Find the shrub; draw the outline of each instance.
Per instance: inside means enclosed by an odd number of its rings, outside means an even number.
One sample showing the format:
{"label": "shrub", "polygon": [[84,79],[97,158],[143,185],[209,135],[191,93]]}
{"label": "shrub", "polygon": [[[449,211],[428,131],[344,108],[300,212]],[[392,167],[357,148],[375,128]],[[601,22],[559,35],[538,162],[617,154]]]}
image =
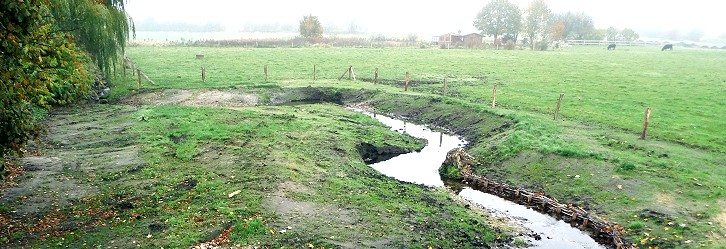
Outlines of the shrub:
{"label": "shrub", "polygon": [[460,170],[456,165],[444,164],[439,169],[439,175],[446,179],[458,180],[462,180],[464,178],[463,177]]}
{"label": "shrub", "polygon": [[512,40],[508,40],[505,44],[504,48],[507,50],[513,50],[515,48],[515,44]]}
{"label": "shrub", "polygon": [[549,44],[548,43],[544,41],[541,41],[536,43],[538,44],[534,47],[538,50],[543,51],[549,50],[548,49]]}

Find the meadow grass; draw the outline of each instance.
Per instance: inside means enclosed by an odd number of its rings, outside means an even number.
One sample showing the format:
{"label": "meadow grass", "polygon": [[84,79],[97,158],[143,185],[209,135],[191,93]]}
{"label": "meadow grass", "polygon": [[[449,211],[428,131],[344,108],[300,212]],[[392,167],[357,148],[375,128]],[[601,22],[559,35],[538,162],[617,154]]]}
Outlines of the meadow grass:
{"label": "meadow grass", "polygon": [[[321,87],[329,95],[362,90],[371,93],[369,101],[378,109],[438,124],[477,140],[468,148],[485,166],[474,169],[480,174],[546,194],[590,209],[631,231],[629,238],[642,245],[670,247],[723,246],[726,235],[719,234],[719,221],[723,216],[725,147],[724,90],[726,86],[726,52],[686,48],[664,53],[653,47],[628,47],[611,52],[599,47],[581,47],[547,52],[474,50],[313,48],[297,49],[260,49],[192,47],[130,47],[127,54],[157,85],[143,84],[145,92],[161,88],[225,88],[244,93],[259,93],[264,103],[274,91],[309,86]],[[91,175],[68,171],[69,175],[100,187],[101,194],[85,200],[68,213],[102,209],[110,202],[135,201],[132,209],[113,210],[114,216],[99,219],[110,226],[59,234],[37,242],[43,246],[82,246],[106,244],[120,237],[133,238],[143,247],[182,247],[208,240],[222,228],[233,227],[233,241],[244,244],[287,245],[328,245],[330,236],[339,236],[338,241],[374,242],[382,238],[395,239],[390,245],[421,247],[428,245],[454,248],[458,239],[477,238],[491,245],[497,234],[484,225],[485,220],[459,205],[451,204],[450,194],[383,178],[358,160],[355,143],[391,144],[408,148],[419,147],[418,141],[392,133],[371,119],[332,105],[306,105],[282,107],[224,108],[164,106],[143,106],[132,110],[122,105],[111,105],[110,112],[133,113],[129,116],[113,117],[111,122],[132,123],[131,138],[118,134],[120,141],[141,145],[145,164],[139,171],[99,172]],[[291,182],[305,186],[285,194],[293,203],[315,203],[316,210],[326,212],[339,208],[356,217],[358,224],[320,226],[322,217],[307,217],[285,234],[278,233],[292,222],[264,203],[278,186]],[[135,92],[135,78],[120,78],[111,92],[112,104]],[[653,108],[648,140],[637,140],[646,106]],[[551,113],[560,93],[566,94],[558,122],[553,123]],[[353,65],[358,81],[336,80],[349,65]],[[498,109],[490,109],[492,85],[497,84]],[[411,72],[412,83],[408,93],[403,91],[405,72]],[[1,238],[10,242],[24,239],[21,232]],[[381,84],[372,85],[374,68],[379,68]],[[447,97],[440,96],[445,76],[448,82]],[[201,82],[200,66],[207,68],[207,82]],[[225,195],[240,189],[243,193],[232,200]],[[81,109],[76,121],[89,122]],[[269,81],[264,81],[263,66],[268,65]],[[318,80],[312,81],[312,65],[316,65]],[[438,239],[442,234],[457,233],[448,240]],[[78,145],[80,149],[90,149],[98,144]],[[205,54],[205,60],[195,60],[195,54]],[[81,220],[91,222],[99,217],[86,217]],[[414,230],[400,230],[399,223]]]}
{"label": "meadow grass", "polygon": [[[726,52],[685,48],[665,53],[653,47],[627,47],[612,52],[600,47],[576,47],[554,51],[518,51],[414,49],[354,49],[350,48],[262,49],[187,47],[132,47],[128,53],[157,83],[143,88],[236,88],[243,92],[264,92],[270,89],[314,86],[352,91],[359,89],[376,92],[369,101],[381,110],[440,124],[451,130],[476,137],[488,133],[468,148],[486,167],[474,168],[479,174],[550,195],[561,200],[588,208],[631,231],[629,237],[641,245],[669,247],[724,246],[726,234],[719,234],[719,220],[724,214],[726,139],[725,99],[726,79]],[[499,134],[487,134],[494,128],[487,125],[508,123],[504,120],[481,124],[475,120],[501,118],[514,120]],[[638,139],[647,107],[653,108],[647,140]],[[565,94],[559,121],[552,121],[552,113],[560,92]],[[349,65],[353,65],[358,81],[336,80]],[[497,85],[497,109],[490,109],[493,84]],[[409,92],[403,90],[405,72],[410,72],[412,81]],[[206,66],[208,75],[207,82],[201,82],[199,67]],[[375,68],[379,69],[380,85],[371,83]],[[444,77],[449,82],[446,97],[441,97]],[[318,80],[312,81],[312,64],[316,65]],[[268,65],[269,79],[264,82],[263,65]],[[194,60],[196,53],[205,53],[205,60]]]}
{"label": "meadow grass", "polygon": [[[121,166],[103,157],[81,162],[85,165],[111,163],[97,170],[69,170],[64,177],[99,189],[92,194],[51,212],[48,216],[62,223],[43,228],[48,234],[39,238],[31,232],[0,235],[0,241],[10,246],[87,248],[102,247],[182,248],[214,239],[226,229],[231,229],[230,237],[232,245],[257,245],[265,247],[325,248],[382,245],[394,248],[460,247],[471,248],[494,244],[497,237],[510,238],[509,231],[495,231],[490,227],[488,218],[459,204],[447,190],[403,183],[382,175],[363,163],[355,145],[362,143],[392,146],[414,150],[423,148],[422,141],[396,132],[367,116],[333,104],[266,106],[250,108],[221,108],[207,107],[100,105],[80,108],[57,114],[65,122],[82,125],[94,125],[99,121],[109,125],[93,129],[110,141],[119,141],[90,150],[115,153],[123,148],[137,148],[144,162]],[[32,217],[24,217],[23,227],[31,231],[39,226]],[[79,151],[75,148],[54,147],[47,150]],[[66,159],[67,153],[55,153],[62,161],[79,159]],[[0,210],[3,219],[13,206]],[[85,141],[97,135],[74,136]],[[120,132],[111,132],[120,126],[127,126]],[[64,134],[75,130],[59,130]],[[63,125],[58,129],[70,129]]]}
{"label": "meadow grass", "polygon": [[[411,72],[411,91],[439,94],[443,90],[443,78],[448,77],[448,95],[477,103],[491,103],[493,85],[497,84],[497,102],[500,107],[543,115],[551,115],[560,93],[565,94],[560,114],[560,118],[593,122],[634,133],[641,132],[646,107],[653,109],[647,135],[720,152],[726,152],[725,129],[726,119],[720,117],[726,113],[726,75],[726,51],[681,48],[671,52],[663,52],[653,47],[627,47],[612,52],[600,47],[575,47],[556,51],[540,52],[536,51],[411,49],[323,48],[294,49],[290,48],[265,49],[190,47],[133,47],[128,49],[128,56],[139,64],[140,68],[157,82],[156,86],[144,84],[144,88],[219,88],[262,85],[264,81],[263,66],[268,65],[268,83],[281,86],[302,85],[337,85],[336,79],[352,64],[358,80],[372,80],[375,68],[379,69],[380,80],[389,85],[401,87],[405,78],[405,72]],[[207,81],[202,83],[200,74],[202,64],[207,68]],[[312,81],[313,65],[316,65],[318,81]],[[206,55],[204,60],[194,59],[197,53]]]}

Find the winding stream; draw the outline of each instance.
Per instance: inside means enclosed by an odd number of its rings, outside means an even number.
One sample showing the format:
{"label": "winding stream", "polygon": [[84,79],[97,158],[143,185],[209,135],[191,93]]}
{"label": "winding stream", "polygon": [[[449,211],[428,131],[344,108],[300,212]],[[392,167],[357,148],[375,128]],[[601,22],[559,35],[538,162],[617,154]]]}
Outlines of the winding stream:
{"label": "winding stream", "polygon": [[[371,116],[396,131],[427,140],[427,145],[419,152],[403,154],[385,161],[369,165],[382,173],[402,181],[420,184],[435,187],[444,187],[445,185],[438,173],[438,169],[445,159],[448,152],[452,149],[463,146],[467,143],[463,139],[441,132],[432,130],[422,125],[418,125],[382,115],[373,114],[362,110],[354,109],[356,111]],[[584,232],[572,227],[563,221],[554,218],[531,209],[496,196],[466,187],[459,192],[460,196],[490,211],[496,216],[505,217],[531,230],[539,235],[542,239],[529,241],[535,246],[532,248],[606,248],[598,243]]]}

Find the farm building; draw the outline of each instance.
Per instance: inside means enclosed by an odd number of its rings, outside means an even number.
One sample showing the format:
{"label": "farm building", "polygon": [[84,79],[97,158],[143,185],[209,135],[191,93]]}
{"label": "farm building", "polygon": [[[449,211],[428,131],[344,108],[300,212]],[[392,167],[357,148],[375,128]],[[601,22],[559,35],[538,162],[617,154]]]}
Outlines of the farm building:
{"label": "farm building", "polygon": [[481,47],[483,44],[483,40],[484,36],[480,34],[476,33],[472,33],[463,36],[463,43],[465,47],[470,48],[474,48]]}
{"label": "farm building", "polygon": [[477,33],[473,33],[465,35],[461,35],[456,33],[448,33],[443,35],[437,36],[432,37],[432,44],[437,45],[443,48],[459,47],[464,46],[468,48],[472,48],[481,47],[483,42],[483,36]]}
{"label": "farm building", "polygon": [[434,45],[438,45],[442,48],[446,48],[455,47],[458,45],[462,45],[464,40],[464,37],[456,33],[446,33],[448,34],[441,35],[437,37],[434,37]]}

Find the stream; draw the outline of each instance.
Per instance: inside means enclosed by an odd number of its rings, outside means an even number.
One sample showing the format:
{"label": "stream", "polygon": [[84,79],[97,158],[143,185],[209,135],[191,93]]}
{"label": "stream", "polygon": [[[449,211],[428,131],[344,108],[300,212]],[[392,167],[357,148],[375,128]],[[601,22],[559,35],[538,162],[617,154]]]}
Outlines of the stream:
{"label": "stream", "polygon": [[[434,187],[446,187],[438,173],[438,169],[445,159],[448,152],[455,148],[462,147],[467,144],[463,139],[440,131],[434,131],[424,126],[361,110],[355,109],[354,110],[372,117],[396,131],[427,140],[427,145],[419,152],[413,152],[397,156],[385,161],[369,165],[384,174],[402,181]],[[466,187],[457,195],[490,211],[493,215],[506,218],[529,229],[540,236],[539,240],[529,239],[534,248],[607,248],[598,243],[585,232],[571,226],[567,223],[518,204],[493,195]]]}

